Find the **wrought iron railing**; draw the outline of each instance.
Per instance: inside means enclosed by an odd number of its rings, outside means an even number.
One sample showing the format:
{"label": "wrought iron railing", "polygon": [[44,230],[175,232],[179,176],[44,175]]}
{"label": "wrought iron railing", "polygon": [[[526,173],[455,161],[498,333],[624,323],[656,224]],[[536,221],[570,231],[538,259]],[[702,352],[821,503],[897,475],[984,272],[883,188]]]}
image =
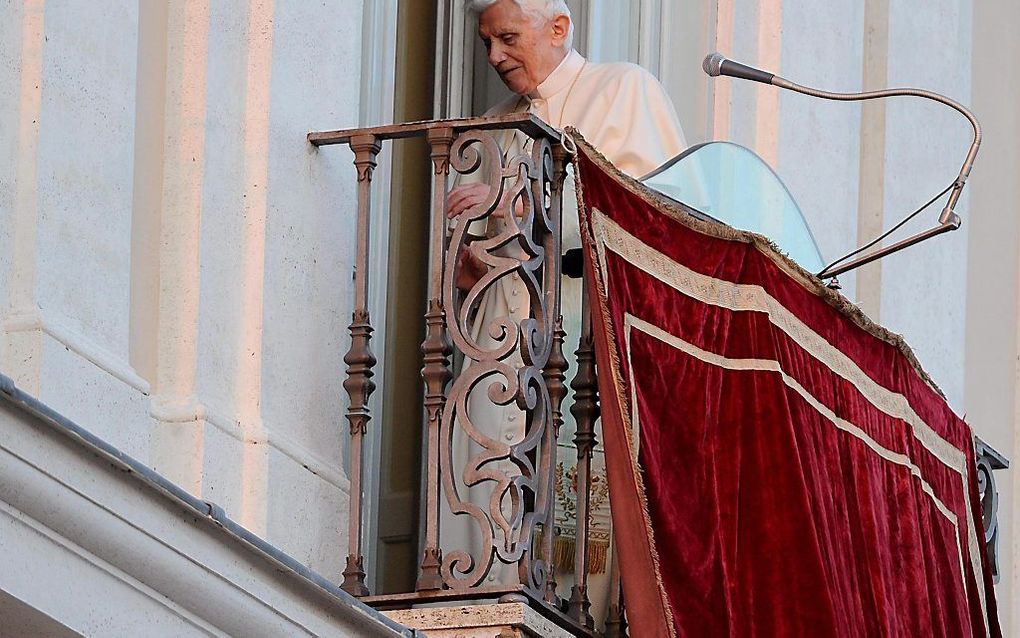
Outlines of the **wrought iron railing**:
{"label": "wrought iron railing", "polygon": [[[587,593],[593,457],[599,411],[595,363],[587,296],[583,294],[571,409],[577,451],[575,520],[576,530],[569,597],[559,597],[554,563],[556,465],[568,363],[563,351],[565,333],[561,309],[562,195],[568,153],[560,133],[532,115],[518,114],[499,117],[434,121],[308,134],[308,140],[316,146],[348,144],[356,156],[358,195],[355,300],[344,388],[349,396],[351,498],[347,563],[341,587],[377,607],[484,599],[526,602],[580,636],[595,632]],[[376,159],[385,141],[424,136],[429,146],[433,172],[425,341],[421,345],[425,451],[420,529],[422,550],[414,592],[371,596],[364,571],[363,522],[364,437],[372,422],[369,404],[376,361],[370,346],[373,329],[368,307],[371,185]],[[993,471],[1009,466],[1003,457],[978,439],[978,471],[988,552],[997,579],[997,496]],[[616,553],[612,555],[605,637],[626,634]],[[481,200],[450,219],[446,211],[451,189],[469,183],[487,187]],[[501,432],[496,423],[503,419],[517,424]],[[476,264],[476,275],[465,278],[469,263]]]}
{"label": "wrought iron railing", "polygon": [[[378,605],[431,601],[485,599],[527,602],[577,633],[586,634],[593,627],[587,593],[589,503],[598,406],[590,325],[582,329],[571,411],[576,425],[574,442],[578,449],[574,580],[568,601],[559,598],[553,562],[556,452],[568,364],[562,350],[565,335],[560,308],[562,190],[569,154],[559,133],[532,115],[516,114],[502,117],[436,121],[308,134],[314,145],[348,144],[354,152],[358,178],[358,200],[355,302],[344,386],[349,395],[351,500],[348,555],[342,588]],[[369,404],[376,361],[369,344],[373,330],[368,308],[371,176],[384,141],[421,136],[428,142],[433,169],[426,331],[422,347],[425,425],[424,495],[421,510],[422,553],[415,592],[371,597],[365,581],[363,536],[363,441],[371,422]],[[482,199],[449,220],[446,208],[451,189],[470,184],[484,186]],[[618,596],[613,609],[622,617]]]}

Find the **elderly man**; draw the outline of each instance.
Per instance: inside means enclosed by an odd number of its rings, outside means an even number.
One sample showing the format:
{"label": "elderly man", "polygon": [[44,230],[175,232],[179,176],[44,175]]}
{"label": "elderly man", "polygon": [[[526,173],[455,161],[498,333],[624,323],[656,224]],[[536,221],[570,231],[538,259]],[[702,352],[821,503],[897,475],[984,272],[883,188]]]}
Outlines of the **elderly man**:
{"label": "elderly man", "polygon": [[[467,7],[478,14],[479,35],[487,50],[489,62],[514,95],[488,111],[487,116],[529,111],[559,129],[572,125],[622,171],[639,178],[686,148],[683,134],[669,97],[656,79],[641,67],[627,63],[598,64],[589,62],[571,47],[573,28],[569,10],[563,0],[475,0]],[[485,294],[474,324],[473,336],[480,345],[493,345],[488,328],[495,321],[509,317],[517,324],[528,316],[528,290],[515,274],[497,283]],[[469,408],[472,424],[492,440],[511,443],[523,440],[525,419],[517,406],[494,406],[486,395],[486,383],[479,385],[470,397]],[[445,513],[442,524],[443,550],[466,549],[477,558],[490,550],[481,546],[472,521]],[[568,354],[577,348],[580,319],[580,281],[563,279],[562,302],[567,341],[563,348]],[[454,219],[466,209],[484,202],[490,186],[483,184],[462,184],[451,190],[446,211]],[[563,249],[580,246],[573,180],[568,176],[564,197]],[[453,442],[456,473],[478,452],[477,445],[456,428]],[[508,157],[525,151],[526,140],[522,134],[507,134],[499,141]],[[598,617],[608,595],[605,574],[592,593],[593,611]],[[485,485],[460,492],[485,510],[490,505]],[[516,580],[515,570],[499,569],[498,560],[489,577],[491,583]],[[464,264],[476,273],[461,287],[469,287],[484,271],[484,264]],[[574,429],[570,423],[562,431],[566,441]],[[506,462],[500,468],[511,474],[516,469]],[[608,533],[608,511],[602,517]],[[569,469],[571,459],[563,459]]]}
{"label": "elderly man", "polygon": [[[573,28],[568,7],[563,0],[473,0],[468,8],[479,13],[479,34],[487,49],[489,62],[514,95],[489,110],[486,115],[530,111],[558,129],[573,126],[618,168],[634,177],[641,177],[686,148],[684,136],[670,99],[656,78],[639,66],[627,63],[593,64],[571,48]],[[486,191],[483,184],[454,189],[450,197],[449,212],[454,215],[482,200]]]}

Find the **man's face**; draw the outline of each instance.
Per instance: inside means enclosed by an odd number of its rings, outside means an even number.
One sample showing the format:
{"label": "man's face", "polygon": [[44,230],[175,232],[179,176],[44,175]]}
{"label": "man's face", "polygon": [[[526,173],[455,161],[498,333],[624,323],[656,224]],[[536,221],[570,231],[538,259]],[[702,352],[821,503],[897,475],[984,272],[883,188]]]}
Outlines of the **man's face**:
{"label": "man's face", "polygon": [[530,93],[552,72],[564,57],[563,40],[552,21],[537,18],[524,12],[514,0],[501,0],[479,14],[479,34],[488,51],[488,60],[510,90],[521,95]]}

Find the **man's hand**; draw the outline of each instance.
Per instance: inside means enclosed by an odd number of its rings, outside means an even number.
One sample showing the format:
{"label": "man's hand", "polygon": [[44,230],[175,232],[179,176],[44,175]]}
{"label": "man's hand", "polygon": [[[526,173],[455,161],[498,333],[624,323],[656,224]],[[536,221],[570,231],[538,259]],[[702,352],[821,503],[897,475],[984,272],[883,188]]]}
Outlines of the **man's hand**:
{"label": "man's hand", "polygon": [[[490,186],[483,184],[471,184],[455,187],[448,193],[446,213],[448,218],[454,218],[470,208],[484,203],[489,196]],[[456,257],[458,261],[457,274],[455,278],[455,284],[458,289],[466,291],[473,287],[478,280],[484,275],[487,270],[486,266],[471,255],[468,245],[464,244]]]}
{"label": "man's hand", "polygon": [[471,289],[487,271],[487,266],[476,258],[472,254],[467,245],[463,245],[457,257],[459,263],[458,266],[455,284],[458,289],[465,292]]}
{"label": "man's hand", "polygon": [[[448,218],[455,218],[470,208],[484,203],[489,198],[490,188],[487,184],[469,184],[455,187],[448,192],[446,212]],[[466,291],[473,287],[481,277],[485,275],[488,270],[488,266],[480,261],[471,254],[465,244],[456,258],[459,262],[455,284],[458,289]],[[503,199],[490,216],[503,219],[504,214],[503,209],[509,196],[509,192],[504,192]],[[523,199],[518,198],[514,210],[516,217],[522,217],[524,209]]]}
{"label": "man's hand", "polygon": [[[447,200],[447,217],[452,219],[472,207],[484,203],[489,196],[490,186],[483,184],[470,184],[468,185],[458,186],[450,190]],[[491,215],[501,219],[504,215],[502,208],[506,205],[506,201],[510,195],[509,191],[504,191],[503,197]],[[519,218],[523,216],[524,210],[524,199],[518,198],[514,208],[515,215]]]}
{"label": "man's hand", "polygon": [[454,187],[448,194],[446,214],[448,218],[453,218],[460,214],[471,207],[484,203],[488,197],[490,189],[489,185],[481,184],[471,184]]}

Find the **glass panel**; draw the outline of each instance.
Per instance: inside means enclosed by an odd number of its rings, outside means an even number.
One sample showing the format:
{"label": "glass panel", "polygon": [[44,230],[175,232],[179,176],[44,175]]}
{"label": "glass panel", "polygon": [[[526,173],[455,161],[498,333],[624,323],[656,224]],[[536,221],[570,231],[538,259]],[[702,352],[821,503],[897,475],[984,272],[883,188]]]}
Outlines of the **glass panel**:
{"label": "glass panel", "polygon": [[758,233],[768,237],[795,261],[811,272],[821,272],[824,263],[811,232],[798,206],[781,180],[765,162],[749,149],[729,142],[712,142],[692,147],[641,179],[643,183],[669,197],[733,227]]}

